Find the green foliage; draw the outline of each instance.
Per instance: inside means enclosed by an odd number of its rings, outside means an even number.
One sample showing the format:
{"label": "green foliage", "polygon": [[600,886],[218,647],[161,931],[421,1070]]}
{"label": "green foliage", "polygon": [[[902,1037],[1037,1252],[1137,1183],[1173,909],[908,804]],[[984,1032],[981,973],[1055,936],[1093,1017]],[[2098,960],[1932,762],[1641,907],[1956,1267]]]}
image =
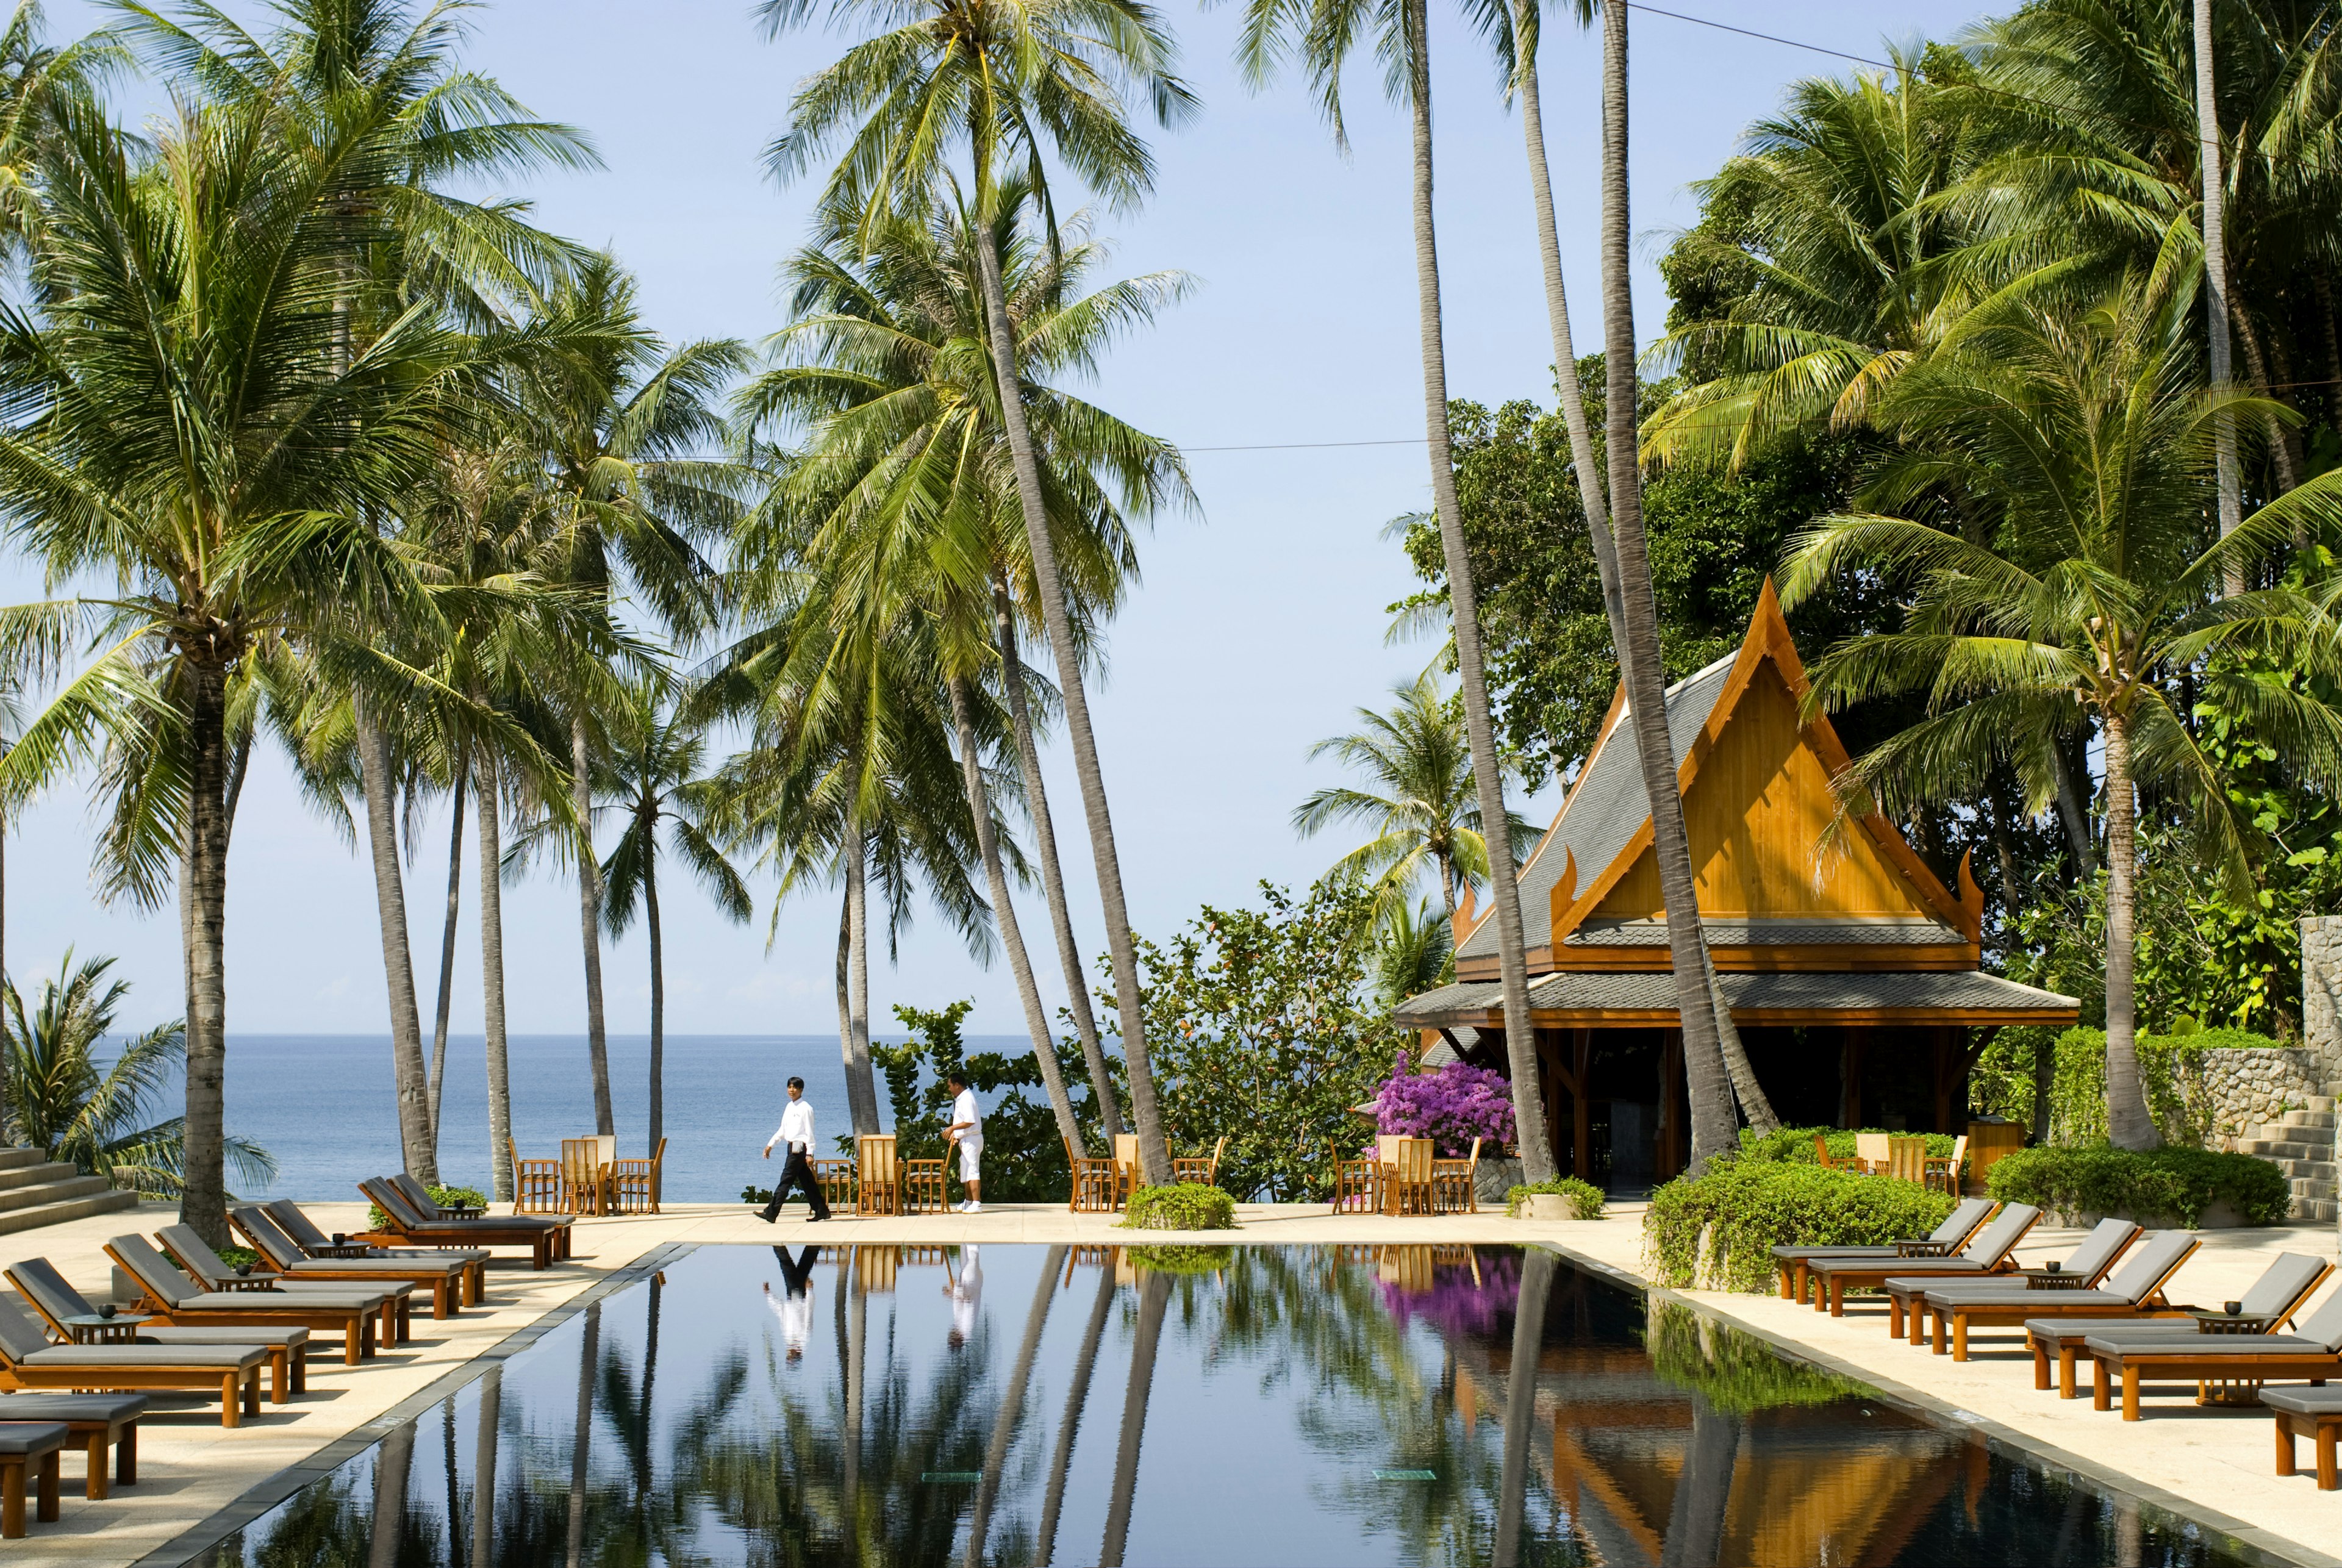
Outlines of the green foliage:
{"label": "green foliage", "polygon": [[1118,1228],[1195,1231],[1236,1228],[1235,1198],[1222,1189],[1192,1183],[1135,1188],[1128,1200],[1126,1219]]}
{"label": "green foliage", "polygon": [[[1411,1036],[1390,1026],[1367,1002],[1363,974],[1374,927],[1372,891],[1351,882],[1319,883],[1298,902],[1286,890],[1262,883],[1265,909],[1222,910],[1209,906],[1164,946],[1138,938],[1141,989],[1157,1091],[1172,1148],[1207,1150],[1227,1137],[1219,1181],[1232,1193],[1285,1203],[1323,1198],[1329,1187],[1329,1144],[1357,1135],[1350,1107],[1372,1097]],[[1110,988],[1098,993],[1110,1017],[1116,1004]]]}
{"label": "green foliage", "polygon": [[1785,1356],[1755,1336],[1669,1302],[1652,1298],[1647,1303],[1644,1342],[1656,1373],[1669,1384],[1697,1393],[1720,1412],[1744,1416],[1767,1409],[1828,1404],[1846,1398],[1875,1396],[1875,1389]]}
{"label": "green foliage", "polygon": [[[1817,1164],[1814,1144],[1815,1135],[1822,1135],[1833,1161],[1853,1159],[1857,1152],[1857,1139],[1861,1134],[1886,1134],[1892,1130],[1875,1128],[1856,1130],[1816,1126],[1780,1128],[1771,1134],[1760,1137],[1750,1128],[1740,1129],[1741,1157],[1746,1160]],[[1957,1138],[1952,1134],[1926,1134],[1929,1156],[1948,1159]]]}
{"label": "green foliage", "polygon": [[[899,1156],[904,1159],[953,1159],[946,1174],[956,1182],[956,1160],[944,1136],[952,1098],[944,1079],[956,1070],[984,1099],[982,1174],[986,1199],[1003,1202],[1060,1201],[1069,1190],[1070,1173],[1059,1131],[1044,1091],[1028,1097],[1025,1091],[1040,1089],[1039,1065],[1028,1054],[965,1054],[960,1025],[974,1004],[962,999],[937,1012],[898,1004],[893,1011],[913,1037],[902,1044],[871,1044],[873,1060],[886,1076]],[[1069,1093],[1080,1075],[1078,1056],[1067,1075]]]}
{"label": "green foliage", "polygon": [[[2239,1029],[2194,1029],[2183,1034],[2139,1034],[2136,1045],[2148,1108],[2167,1142],[2187,1147],[2201,1146],[2210,1129],[2210,1107],[2194,1090],[2203,1053],[2219,1049],[2281,1049],[2283,1042]],[[2077,1025],[2056,1036],[2052,1055],[2050,1143],[2067,1146],[2090,1145],[2107,1136],[2104,1031]],[[2027,1028],[2005,1030],[1983,1053],[1970,1079],[1970,1101],[1978,1110],[2030,1126],[2037,1080],[2037,1048],[2045,1031]]]}
{"label": "green foliage", "polygon": [[[425,1189],[435,1204],[442,1208],[470,1208],[485,1210],[489,1201],[485,1193],[475,1188],[445,1184],[432,1184]],[[379,1207],[369,1203],[367,1227],[369,1231],[379,1232],[387,1229],[388,1218]]]}
{"label": "green foliage", "polygon": [[1569,1199],[1570,1217],[1575,1220],[1595,1220],[1604,1217],[1605,1194],[1588,1182],[1574,1177],[1560,1177],[1538,1183],[1511,1186],[1506,1193],[1506,1217],[1519,1218],[1526,1207],[1526,1200],[1533,1194],[1558,1194]]}
{"label": "green foliage", "polygon": [[[1948,1214],[1953,1199],[1913,1183],[1842,1172],[1789,1161],[1739,1160],[1713,1163],[1706,1174],[1666,1182],[1654,1193],[1645,1219],[1646,1246],[1657,1283],[1677,1289],[1711,1280],[1732,1291],[1762,1292],[1774,1288],[1770,1247],[1779,1244],[1831,1245],[1880,1244],[1927,1233]],[[1712,1227],[1704,1255],[1701,1233]]]}
{"label": "green foliage", "polygon": [[2285,1219],[2290,1202],[2289,1182],[2274,1164],[2250,1155],[2168,1147],[2141,1154],[2101,1144],[2088,1147],[2039,1147],[2013,1152],[1993,1164],[1987,1180],[1993,1197],[2007,1202],[2019,1202],[2067,1213],[2127,1214],[2144,1222],[2152,1217],[2173,1216],[2185,1227],[2197,1225],[2210,1203],[2226,1201],[2248,1225],[2273,1224]]}
{"label": "green foliage", "polygon": [[1137,1269],[1173,1274],[1195,1274],[1216,1273],[1235,1261],[1236,1248],[1225,1245],[1166,1244],[1132,1247],[1127,1251],[1131,1262]]}

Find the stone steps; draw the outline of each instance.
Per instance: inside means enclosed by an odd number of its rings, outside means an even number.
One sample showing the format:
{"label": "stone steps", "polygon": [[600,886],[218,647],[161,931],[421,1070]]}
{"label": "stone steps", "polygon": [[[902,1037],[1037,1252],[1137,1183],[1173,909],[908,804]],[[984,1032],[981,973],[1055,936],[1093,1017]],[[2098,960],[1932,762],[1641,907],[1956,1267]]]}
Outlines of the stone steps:
{"label": "stone steps", "polygon": [[81,1175],[73,1165],[47,1161],[38,1149],[0,1148],[0,1233],[11,1233],[55,1223],[135,1207],[136,1194],[114,1188],[102,1177]]}
{"label": "stone steps", "polygon": [[2261,1124],[2254,1135],[2241,1141],[2241,1151],[2268,1160],[2287,1177],[2293,1196],[2289,1213],[2293,1219],[2333,1221],[2342,1213],[2342,1162],[2337,1156],[2337,1118],[2335,1097],[2312,1096],[2306,1106],[2287,1111],[2278,1121]]}

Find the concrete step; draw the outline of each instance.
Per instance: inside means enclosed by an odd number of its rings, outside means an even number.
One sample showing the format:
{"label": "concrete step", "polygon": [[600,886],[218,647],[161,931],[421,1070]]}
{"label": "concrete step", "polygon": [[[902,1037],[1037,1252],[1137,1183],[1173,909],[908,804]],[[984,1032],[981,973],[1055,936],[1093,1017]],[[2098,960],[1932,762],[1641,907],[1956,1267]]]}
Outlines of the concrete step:
{"label": "concrete step", "polygon": [[2295,1159],[2277,1162],[2289,1177],[2322,1181],[2331,1183],[2342,1176],[2342,1166],[2332,1160]]}
{"label": "concrete step", "polygon": [[2333,1198],[2306,1198],[2296,1196],[2289,1209],[2289,1217],[2297,1220],[2314,1221],[2333,1223],[2342,1213],[2342,1203]]}
{"label": "concrete step", "polygon": [[49,1203],[82,1198],[110,1190],[110,1184],[102,1177],[79,1175],[70,1167],[65,1167],[65,1176],[40,1184],[0,1190],[0,1214]]}
{"label": "concrete step", "polygon": [[2337,1114],[2331,1112],[2314,1112],[2297,1109],[2287,1113],[2279,1124],[2284,1126],[2309,1129],[2323,1129],[2330,1131],[2337,1126]]}
{"label": "concrete step", "polygon": [[43,1185],[50,1183],[75,1177],[78,1174],[75,1166],[67,1164],[43,1161],[0,1169],[0,1194],[15,1190]]}
{"label": "concrete step", "polygon": [[2333,1096],[2307,1096],[2306,1109],[2315,1112],[2335,1113],[2342,1109],[2342,1097]]}
{"label": "concrete step", "polygon": [[45,1163],[45,1157],[42,1151],[35,1149],[0,1145],[0,1171]]}
{"label": "concrete step", "polygon": [[127,1191],[106,1189],[93,1193],[0,1213],[0,1234],[13,1233],[49,1224],[136,1207],[137,1195]]}
{"label": "concrete step", "polygon": [[2336,1150],[2332,1142],[2310,1143],[2290,1139],[2276,1140],[2263,1138],[2253,1140],[2247,1147],[2247,1152],[2263,1158],[2276,1160],[2331,1160]]}

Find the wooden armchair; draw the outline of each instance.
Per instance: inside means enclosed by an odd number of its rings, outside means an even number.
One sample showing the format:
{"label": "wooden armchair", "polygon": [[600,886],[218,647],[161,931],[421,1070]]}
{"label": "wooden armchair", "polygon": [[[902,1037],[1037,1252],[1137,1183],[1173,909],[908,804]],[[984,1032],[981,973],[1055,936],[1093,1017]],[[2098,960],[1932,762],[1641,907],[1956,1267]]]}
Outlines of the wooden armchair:
{"label": "wooden armchair", "polygon": [[808,1160],[808,1165],[819,1185],[825,1202],[833,1213],[858,1213],[858,1175],[855,1160],[839,1158],[825,1160]]}
{"label": "wooden armchair", "polygon": [[1109,1156],[1089,1156],[1076,1153],[1069,1140],[1065,1141],[1071,1175],[1070,1212],[1113,1213],[1123,1206],[1124,1191],[1120,1162]]}
{"label": "wooden armchair", "polygon": [[558,1158],[524,1159],[518,1155],[515,1143],[508,1138],[507,1146],[515,1178],[514,1213],[562,1213],[562,1165]]}
{"label": "wooden armchair", "polygon": [[1216,1171],[1228,1140],[1224,1134],[1217,1142],[1209,1156],[1172,1160],[1174,1183],[1216,1185]]}
{"label": "wooden armchair", "polygon": [[1370,1149],[1348,1159],[1342,1155],[1337,1144],[1328,1144],[1334,1169],[1332,1213],[1337,1214],[1347,1213],[1371,1213],[1378,1211],[1380,1204],[1380,1164]]}
{"label": "wooden armchair", "polygon": [[951,1207],[946,1157],[901,1161],[902,1203],[898,1213],[910,1215],[947,1212]]}
{"label": "wooden armchair", "polygon": [[1435,1211],[1434,1197],[1435,1144],[1431,1139],[1408,1137],[1394,1140],[1386,1174],[1385,1212],[1395,1214],[1430,1213]]}
{"label": "wooden armchair", "polygon": [[603,1213],[603,1185],[605,1168],[599,1137],[564,1138],[561,1157],[562,1204],[565,1213],[588,1215]]}
{"label": "wooden armchair", "polygon": [[1916,1134],[1907,1135],[1898,1134],[1890,1136],[1888,1154],[1882,1173],[1893,1178],[1922,1183],[1925,1180],[1927,1159],[1927,1141],[1924,1135]]}
{"label": "wooden armchair", "polygon": [[659,1185],[666,1139],[662,1137],[654,1154],[646,1160],[617,1159],[611,1162],[607,1183],[611,1211],[619,1213],[659,1213]]}
{"label": "wooden armchair", "polygon": [[1441,1213],[1476,1213],[1476,1168],[1485,1139],[1476,1137],[1466,1156],[1461,1159],[1435,1159],[1433,1164],[1433,1210]]}
{"label": "wooden armchair", "polygon": [[1925,1185],[1957,1197],[1960,1189],[1961,1176],[1968,1140],[1965,1134],[1955,1140],[1953,1150],[1947,1158],[1928,1157],[1924,1163]]}
{"label": "wooden armchair", "polygon": [[876,1134],[856,1137],[856,1213],[892,1215],[902,1213],[903,1181],[902,1164],[897,1155],[897,1140],[894,1135]]}
{"label": "wooden armchair", "polygon": [[1883,1174],[1887,1168],[1891,1148],[1891,1135],[1885,1133],[1857,1133],[1857,1169],[1865,1174]]}

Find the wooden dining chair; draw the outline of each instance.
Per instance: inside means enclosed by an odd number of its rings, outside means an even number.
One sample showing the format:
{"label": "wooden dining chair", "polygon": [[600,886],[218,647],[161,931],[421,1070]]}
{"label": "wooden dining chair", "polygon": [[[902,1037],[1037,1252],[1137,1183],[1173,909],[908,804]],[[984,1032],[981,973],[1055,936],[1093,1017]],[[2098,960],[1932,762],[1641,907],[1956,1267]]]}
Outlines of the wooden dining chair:
{"label": "wooden dining chair", "polygon": [[1120,1185],[1116,1204],[1117,1208],[1126,1206],[1130,1194],[1140,1183],[1140,1169],[1137,1135],[1134,1133],[1116,1134],[1114,1140],[1114,1157],[1120,1170]]}
{"label": "wooden dining chair", "polygon": [[1061,1139],[1066,1150],[1071,1178],[1069,1212],[1111,1213],[1121,1205],[1121,1168],[1116,1160],[1109,1156],[1092,1156],[1077,1153],[1070,1140]]}
{"label": "wooden dining chair", "polygon": [[901,1201],[897,1212],[906,1215],[945,1213],[952,1208],[946,1156],[929,1159],[907,1159],[900,1162]]}
{"label": "wooden dining chair", "polygon": [[1961,1174],[1968,1140],[1965,1134],[1955,1139],[1953,1149],[1947,1158],[1929,1157],[1925,1163],[1925,1185],[1955,1196],[1960,1195]]}
{"label": "wooden dining chair", "polygon": [[1434,1211],[1442,1213],[1476,1213],[1476,1168],[1485,1140],[1476,1136],[1466,1157],[1459,1159],[1436,1159],[1433,1165]]}
{"label": "wooden dining chair", "polygon": [[508,1137],[506,1145],[515,1174],[514,1213],[563,1213],[562,1190],[562,1165],[559,1158],[523,1159],[517,1153],[516,1144]]}
{"label": "wooden dining chair", "polygon": [[600,1213],[599,1139],[595,1137],[564,1138],[561,1157],[562,1204],[565,1213],[587,1215]]}
{"label": "wooden dining chair", "polygon": [[1369,1150],[1353,1157],[1344,1157],[1337,1143],[1328,1143],[1334,1170],[1332,1213],[1338,1214],[1348,1213],[1372,1213],[1379,1209],[1379,1164]]}
{"label": "wooden dining chair", "polygon": [[1925,1183],[1927,1144],[1925,1136],[1919,1134],[1901,1135],[1890,1136],[1888,1156],[1884,1173],[1892,1177],[1919,1183]]}
{"label": "wooden dining chair", "polygon": [[1225,1152],[1227,1137],[1220,1137],[1209,1156],[1176,1159],[1172,1162],[1174,1183],[1186,1183],[1216,1185],[1217,1166]]}
{"label": "wooden dining chair", "polygon": [[1387,1189],[1386,1213],[1396,1214],[1434,1213],[1434,1171],[1436,1145],[1428,1138],[1396,1138],[1392,1159],[1386,1170]]}
{"label": "wooden dining chair", "polygon": [[1879,1174],[1885,1171],[1890,1154],[1890,1134],[1884,1133],[1857,1133],[1857,1168],[1865,1174]]}
{"label": "wooden dining chair", "polygon": [[667,1141],[664,1136],[649,1159],[619,1159],[610,1162],[607,1185],[610,1195],[612,1212],[621,1213],[657,1213],[659,1210],[658,1190],[660,1171]]}
{"label": "wooden dining chair", "polygon": [[902,1173],[895,1134],[869,1134],[856,1137],[856,1214],[895,1215],[902,1213]]}

